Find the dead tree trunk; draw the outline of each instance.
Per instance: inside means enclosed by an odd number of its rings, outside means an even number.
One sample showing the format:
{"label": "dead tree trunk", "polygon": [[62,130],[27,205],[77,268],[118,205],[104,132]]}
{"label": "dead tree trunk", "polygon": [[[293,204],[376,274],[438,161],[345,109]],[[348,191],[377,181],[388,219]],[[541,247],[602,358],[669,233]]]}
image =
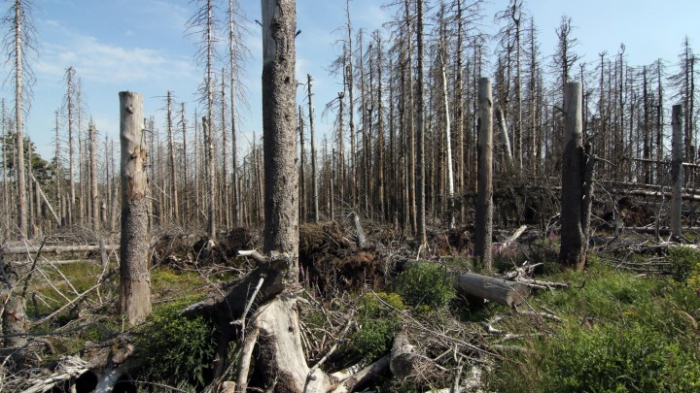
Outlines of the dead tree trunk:
{"label": "dead tree trunk", "polygon": [[[295,64],[296,0],[262,0],[263,41],[263,70],[262,75],[263,97],[263,120],[265,167],[265,229],[264,250],[267,255],[274,252],[286,254],[287,264],[284,268],[283,283],[286,291],[298,284],[298,184],[296,162],[297,153],[295,133],[296,129],[295,100],[296,87]],[[256,366],[267,386],[275,392],[300,392],[304,390],[309,370],[303,350],[295,296],[279,296],[261,306],[254,322],[260,333]]]}
{"label": "dead tree trunk", "polygon": [[93,230],[97,231],[101,228],[101,223],[99,211],[99,196],[97,180],[97,136],[96,138],[97,131],[94,124],[91,122],[89,126],[90,150],[90,186],[91,214]]}
{"label": "dead tree trunk", "polygon": [[492,224],[493,208],[493,187],[492,178],[493,174],[492,153],[493,125],[493,111],[491,82],[489,78],[480,78],[479,83],[478,99],[479,105],[478,136],[478,194],[476,204],[474,251],[478,266],[488,271],[491,271],[492,253],[492,234],[493,228]]}
{"label": "dead tree trunk", "polygon": [[[313,206],[312,211],[312,218],[315,223],[319,221],[319,210],[318,191],[316,169],[316,154],[314,136],[314,118],[311,88],[312,90],[312,79],[310,74],[307,74],[307,87],[308,91],[309,113],[310,146],[311,150],[311,170],[312,202]],[[352,199],[354,204],[356,192]],[[353,189],[356,189],[356,185],[353,185]]]}
{"label": "dead tree trunk", "polygon": [[500,106],[496,106],[495,112],[496,120],[497,121],[501,137],[504,155],[505,157],[506,165],[509,169],[512,165],[512,153],[511,146],[509,138],[506,120]]}
{"label": "dead tree trunk", "polygon": [[167,91],[167,114],[168,144],[169,163],[170,175],[170,195],[172,199],[171,212],[173,218],[179,225],[179,208],[177,182],[177,174],[175,162],[175,153],[174,134],[173,125],[172,102],[172,95],[171,91]]}
{"label": "dead tree trunk", "polygon": [[682,205],[683,167],[682,163],[684,158],[683,135],[683,105],[674,105],[672,109],[672,127],[673,131],[672,142],[672,149],[673,157],[671,174],[672,180],[671,224],[672,234],[677,237],[682,237],[682,223],[681,219]]}
{"label": "dead tree trunk", "polygon": [[143,101],[141,93],[127,92],[119,92],[121,122],[120,127],[121,157],[122,209],[122,221],[120,251],[120,310],[130,325],[134,325],[142,321],[151,312],[150,289],[150,276],[148,266],[148,206],[147,191],[148,183],[146,170],[147,156],[146,146],[144,142]]}
{"label": "dead tree trunk", "polygon": [[417,147],[416,145],[418,171],[416,175],[417,221],[417,237],[421,245],[427,246],[426,219],[426,196],[425,177],[426,173],[425,162],[425,138],[424,99],[423,92],[424,74],[423,21],[423,0],[418,0],[416,4],[417,8],[417,29],[416,33],[417,37],[418,65],[416,87],[417,106],[416,110],[417,116]]}
{"label": "dead tree trunk", "polygon": [[586,238],[583,228],[582,205],[584,181],[584,152],[582,130],[582,91],[580,82],[569,82],[566,86],[566,92],[564,104],[565,120],[565,135],[563,148],[562,169],[561,224],[561,246],[559,260],[561,264],[582,270],[586,261]]}

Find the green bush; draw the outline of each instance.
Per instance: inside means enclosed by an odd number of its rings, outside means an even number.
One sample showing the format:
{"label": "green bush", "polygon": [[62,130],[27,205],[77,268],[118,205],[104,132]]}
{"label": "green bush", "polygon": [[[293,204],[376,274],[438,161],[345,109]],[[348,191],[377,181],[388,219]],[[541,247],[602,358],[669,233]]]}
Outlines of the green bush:
{"label": "green bush", "polygon": [[400,319],[397,312],[405,308],[402,298],[397,293],[369,293],[360,298],[357,322],[359,327],[350,337],[344,348],[350,356],[372,361],[380,358],[390,351],[394,336],[400,327]]}
{"label": "green bush", "polygon": [[152,380],[166,382],[172,385],[179,385],[183,383],[189,383],[202,387],[206,385],[215,353],[215,327],[202,317],[192,318],[186,318],[179,315],[182,304],[173,304],[158,311],[144,327],[140,333],[137,347],[140,352],[140,356],[145,360],[147,377]]}
{"label": "green bush", "polygon": [[693,288],[700,286],[700,251],[687,247],[669,247],[669,261],[671,264],[673,276],[677,281],[690,284],[689,285]]}
{"label": "green bush", "polygon": [[456,295],[451,279],[446,274],[445,270],[442,266],[432,263],[426,262],[422,262],[417,264],[413,264],[399,275],[399,280],[398,291],[406,303],[412,306],[428,305],[437,309],[446,307]]}

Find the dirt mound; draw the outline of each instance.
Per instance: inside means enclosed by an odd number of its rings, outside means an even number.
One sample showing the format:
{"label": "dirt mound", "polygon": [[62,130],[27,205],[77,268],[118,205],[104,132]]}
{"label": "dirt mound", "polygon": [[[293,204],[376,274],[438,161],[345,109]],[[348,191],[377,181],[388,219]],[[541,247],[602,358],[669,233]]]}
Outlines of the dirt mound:
{"label": "dirt mound", "polygon": [[300,240],[299,259],[302,270],[302,279],[313,288],[318,289],[321,296],[331,296],[340,291],[353,291],[368,285],[376,288],[382,286],[384,282],[384,268],[380,257],[372,250],[357,250],[354,244],[344,236],[342,228],[338,222],[332,221],[315,224],[307,224],[300,226]]}
{"label": "dirt mound", "polygon": [[154,264],[161,263],[176,266],[184,266],[190,264],[226,263],[234,260],[237,256],[237,251],[255,248],[255,237],[245,228],[234,228],[219,236],[218,242],[211,242],[208,236],[204,233],[176,234],[164,234],[158,239],[153,248],[152,259]]}

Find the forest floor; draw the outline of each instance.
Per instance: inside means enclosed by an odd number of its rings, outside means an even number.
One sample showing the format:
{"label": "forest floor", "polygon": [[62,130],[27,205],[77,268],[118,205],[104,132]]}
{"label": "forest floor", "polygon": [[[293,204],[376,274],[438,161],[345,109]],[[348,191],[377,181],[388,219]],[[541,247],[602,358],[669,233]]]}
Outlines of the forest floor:
{"label": "forest floor", "polygon": [[[357,248],[355,229],[351,223],[327,222],[301,226],[300,261],[303,286],[299,304],[303,345],[310,365],[318,365],[327,372],[363,368],[391,356],[400,335],[410,353],[408,371],[386,366],[355,389],[409,392],[429,391],[538,392],[614,391],[619,392],[700,392],[700,298],[700,253],[693,247],[668,245],[641,234],[601,235],[592,240],[585,272],[562,271],[557,263],[559,242],[557,235],[528,228],[516,241],[506,242],[512,231],[495,234],[493,271],[479,273],[526,281],[532,293],[515,308],[488,302],[455,291],[449,275],[473,271],[468,228],[430,232],[430,248],[417,258],[412,240],[389,228],[363,221],[369,245]],[[234,372],[241,349],[233,342],[229,349],[232,363],[223,379],[213,380],[217,329],[203,317],[184,318],[180,311],[192,304],[225,293],[238,279],[256,267],[255,261],[237,256],[237,250],[258,248],[262,242],[257,235],[241,228],[222,233],[214,248],[208,247],[206,236],[176,231],[160,234],[153,244],[151,274],[153,315],[143,324],[129,329],[118,315],[119,291],[117,258],[113,251],[106,259],[83,253],[39,256],[27,290],[27,313],[31,325],[30,338],[44,347],[27,357],[22,367],[2,363],[1,391],[91,391],[98,383],[99,370],[122,370],[114,391],[182,392],[224,387],[222,380],[235,380]],[[259,385],[253,364],[250,387]]]}

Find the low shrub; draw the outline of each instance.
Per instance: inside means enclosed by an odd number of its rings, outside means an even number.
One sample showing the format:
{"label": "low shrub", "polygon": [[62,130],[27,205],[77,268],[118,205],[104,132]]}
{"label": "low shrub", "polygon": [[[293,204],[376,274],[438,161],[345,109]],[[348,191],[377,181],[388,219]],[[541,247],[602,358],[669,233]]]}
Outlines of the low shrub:
{"label": "low shrub", "polygon": [[426,262],[414,264],[399,275],[398,292],[407,304],[413,306],[428,305],[437,309],[446,307],[456,295],[456,293],[451,280],[446,273],[444,268],[438,264]]}
{"label": "low shrub", "polygon": [[202,317],[192,318],[186,318],[178,315],[184,304],[176,303],[159,309],[142,329],[139,336],[137,347],[147,366],[144,371],[149,380],[166,382],[171,385],[180,385],[187,383],[197,387],[205,386],[210,375],[215,352],[215,327]]}

